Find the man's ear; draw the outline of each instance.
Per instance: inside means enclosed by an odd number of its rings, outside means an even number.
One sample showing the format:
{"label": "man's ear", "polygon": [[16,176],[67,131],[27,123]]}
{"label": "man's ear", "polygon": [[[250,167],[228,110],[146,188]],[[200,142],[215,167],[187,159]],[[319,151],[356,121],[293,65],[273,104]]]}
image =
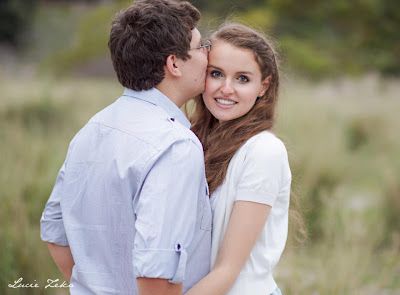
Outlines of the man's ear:
{"label": "man's ear", "polygon": [[174,55],[169,55],[166,60],[166,64],[165,66],[166,72],[168,72],[171,76],[176,77],[178,78],[182,76],[182,73],[180,69],[179,65],[181,65],[180,60]]}

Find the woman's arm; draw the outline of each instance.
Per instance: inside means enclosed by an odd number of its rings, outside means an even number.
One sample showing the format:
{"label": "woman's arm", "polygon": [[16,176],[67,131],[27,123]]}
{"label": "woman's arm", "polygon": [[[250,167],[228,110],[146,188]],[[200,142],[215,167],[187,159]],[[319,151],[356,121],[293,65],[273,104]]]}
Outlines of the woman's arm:
{"label": "woman's arm", "polygon": [[218,255],[215,265],[210,273],[186,293],[184,295],[222,295],[228,292],[232,287],[237,277],[244,266],[267,220],[271,207],[267,205],[259,203],[244,201],[236,201],[232,213],[224,239],[220,249]]}

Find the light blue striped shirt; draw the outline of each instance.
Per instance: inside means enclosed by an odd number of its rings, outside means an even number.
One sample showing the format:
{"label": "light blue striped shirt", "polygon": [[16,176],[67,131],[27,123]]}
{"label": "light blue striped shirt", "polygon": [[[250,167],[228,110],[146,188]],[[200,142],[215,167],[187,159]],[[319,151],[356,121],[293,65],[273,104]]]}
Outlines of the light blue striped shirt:
{"label": "light blue striped shirt", "polygon": [[183,282],[184,293],[210,271],[211,228],[211,212],[204,168],[203,150],[200,142],[190,130],[190,123],[177,106],[158,90],[154,89],[138,92],[126,88],[123,96],[93,117],[78,133],[71,142],[66,159],[59,173],[53,190],[44,210],[41,220],[41,240],[65,246],[69,245],[75,262],[71,279],[71,294],[137,294],[136,277],[163,278],[175,283]]}

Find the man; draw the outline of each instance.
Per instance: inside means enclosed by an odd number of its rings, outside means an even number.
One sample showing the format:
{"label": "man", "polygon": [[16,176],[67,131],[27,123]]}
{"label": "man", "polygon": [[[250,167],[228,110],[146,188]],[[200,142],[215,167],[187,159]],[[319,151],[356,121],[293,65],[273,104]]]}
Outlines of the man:
{"label": "man", "polygon": [[126,89],[122,97],[93,117],[74,138],[69,147],[66,159],[58,175],[55,186],[43,213],[41,221],[41,238],[48,243],[49,249],[59,268],[72,285],[70,294],[182,294],[209,272],[211,237],[211,212],[205,175],[202,146],[193,133],[189,130],[190,124],[179,108],[191,98],[203,92],[207,62],[207,53],[212,45],[202,45],[200,33],[195,27],[200,17],[199,11],[187,2],[178,2],[171,0],[140,0],[117,15],[111,29],[109,46],[114,67],[119,81]]}

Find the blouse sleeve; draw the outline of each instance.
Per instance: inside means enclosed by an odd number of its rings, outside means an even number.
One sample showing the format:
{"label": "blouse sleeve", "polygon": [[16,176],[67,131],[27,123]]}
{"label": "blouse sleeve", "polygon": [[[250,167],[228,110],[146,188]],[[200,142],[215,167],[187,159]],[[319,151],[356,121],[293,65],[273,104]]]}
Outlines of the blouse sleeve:
{"label": "blouse sleeve", "polygon": [[290,172],[287,153],[284,144],[278,138],[271,134],[267,136],[261,136],[251,143],[247,150],[242,170],[239,177],[238,191],[236,201],[248,201],[265,204],[272,207],[280,191],[283,182]]}

